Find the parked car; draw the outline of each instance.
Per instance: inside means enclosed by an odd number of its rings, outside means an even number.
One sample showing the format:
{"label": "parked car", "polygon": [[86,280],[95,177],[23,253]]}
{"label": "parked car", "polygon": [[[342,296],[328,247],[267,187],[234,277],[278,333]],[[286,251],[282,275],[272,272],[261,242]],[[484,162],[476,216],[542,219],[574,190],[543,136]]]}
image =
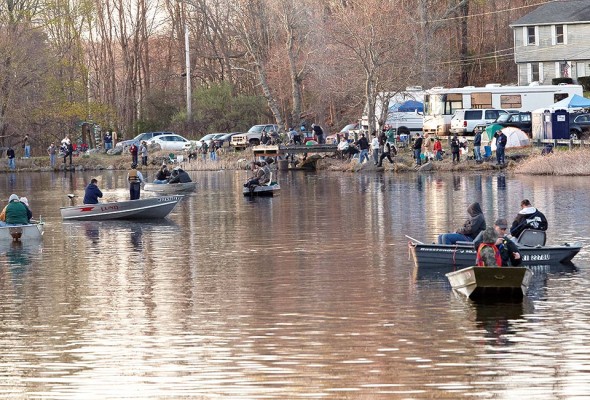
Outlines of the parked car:
{"label": "parked car", "polygon": [[175,134],[166,134],[164,135],[159,135],[146,142],[149,144],[158,144],[162,150],[169,151],[174,151],[189,150],[192,146],[196,145],[196,142],[191,141],[179,135]]}
{"label": "parked car", "polygon": [[357,123],[351,123],[353,124],[349,124],[342,128],[342,130],[337,134],[333,134],[326,136],[326,142],[327,144],[331,144],[337,142],[338,135],[347,137],[350,139],[355,139],[355,133],[357,136],[360,129],[360,125]]}
{"label": "parked car", "polygon": [[580,139],[588,139],[590,136],[590,113],[569,113],[570,129],[570,137],[575,140]]}
{"label": "parked car", "polygon": [[476,126],[489,124],[495,121],[499,116],[507,113],[507,111],[499,109],[466,109],[462,110],[457,110],[454,114],[451,120],[451,126],[450,131],[452,134],[465,135],[473,135]]}
{"label": "parked car", "polygon": [[532,132],[532,117],[530,112],[520,112],[511,112],[504,114],[500,115],[494,123],[500,125],[504,127],[515,127],[529,134]]}
{"label": "parked car", "polygon": [[155,132],[149,132],[141,133],[132,139],[123,141],[117,142],[115,147],[122,147],[123,151],[125,151],[134,143],[138,147],[143,140],[147,141],[157,136],[168,134],[175,134],[172,132],[159,131]]}
{"label": "parked car", "polygon": [[260,125],[255,125],[250,128],[246,133],[233,136],[231,140],[231,145],[237,149],[242,149],[247,147],[251,145],[258,145],[261,143],[263,134],[267,134],[267,135],[272,137],[273,133],[279,134],[281,130],[279,126],[275,124],[264,124]]}
{"label": "parked car", "polygon": [[218,148],[227,147],[231,146],[231,138],[236,135],[240,135],[244,133],[242,132],[232,132],[234,133],[229,133],[223,134],[220,136],[213,139],[214,142]]}

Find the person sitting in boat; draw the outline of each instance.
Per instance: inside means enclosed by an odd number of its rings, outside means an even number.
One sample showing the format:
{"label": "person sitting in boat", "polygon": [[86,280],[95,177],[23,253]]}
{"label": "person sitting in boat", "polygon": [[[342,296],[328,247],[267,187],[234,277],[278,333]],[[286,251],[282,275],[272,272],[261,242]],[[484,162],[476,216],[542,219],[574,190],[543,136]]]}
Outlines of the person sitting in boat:
{"label": "person sitting in boat", "polygon": [[171,174],[167,167],[168,166],[164,163],[163,163],[159,171],[157,172],[155,180],[152,182],[155,184],[164,184],[168,183]]}
{"label": "person sitting in boat", "polygon": [[0,214],[0,221],[4,222],[3,226],[4,225],[25,225],[29,223],[29,220],[26,206],[22,203],[21,203],[18,195],[12,194],[9,198],[9,202]]}
{"label": "person sitting in boat", "polygon": [[243,186],[248,188],[252,191],[256,186],[260,186],[268,183],[270,176],[270,170],[267,165],[265,161],[257,161],[252,163],[252,167],[253,175]]}
{"label": "person sitting in boat", "polygon": [[131,165],[131,169],[128,173],[128,177],[127,178],[130,186],[130,200],[136,200],[140,198],[141,184],[144,180],[141,172],[137,170],[137,165],[138,164],[134,163]]}
{"label": "person sitting in boat", "polygon": [[544,214],[534,207],[533,207],[528,199],[521,200],[521,209],[513,222],[510,230],[510,234],[515,237],[518,238],[524,229],[533,229],[545,231],[548,227],[548,222]]}
{"label": "person sitting in boat", "polygon": [[187,183],[192,182],[191,178],[190,177],[186,171],[179,167],[175,167],[172,172],[170,178],[168,182],[169,184],[182,183]]}
{"label": "person sitting in boat", "polygon": [[30,208],[28,200],[26,197],[20,197],[19,201],[25,205],[27,211],[27,215],[28,223],[30,223],[30,221],[32,218],[33,214],[31,209]]}
{"label": "person sitting in boat", "polygon": [[490,227],[485,229],[482,236],[482,243],[478,246],[476,260],[476,266],[487,266],[489,267],[494,266],[502,266],[502,260],[499,249],[496,244],[497,234],[494,229]]}
{"label": "person sitting in boat", "polygon": [[97,185],[98,182],[96,178],[92,178],[90,182],[85,189],[84,199],[83,200],[83,204],[98,204],[99,202],[98,198],[102,198],[103,194]]}
{"label": "person sitting in boat", "polygon": [[[493,228],[497,236],[495,244],[499,249],[502,261],[502,266],[516,266],[521,265],[522,261],[518,246],[512,239],[511,235],[507,233],[508,225],[506,219],[500,218],[495,221]],[[483,241],[483,231],[474,239],[474,247],[477,251]]]}
{"label": "person sitting in boat", "polygon": [[467,210],[469,217],[465,222],[462,228],[453,233],[446,233],[438,236],[438,244],[454,244],[459,241],[463,241],[472,242],[478,234],[486,228],[485,218],[479,203],[475,202],[470,205]]}

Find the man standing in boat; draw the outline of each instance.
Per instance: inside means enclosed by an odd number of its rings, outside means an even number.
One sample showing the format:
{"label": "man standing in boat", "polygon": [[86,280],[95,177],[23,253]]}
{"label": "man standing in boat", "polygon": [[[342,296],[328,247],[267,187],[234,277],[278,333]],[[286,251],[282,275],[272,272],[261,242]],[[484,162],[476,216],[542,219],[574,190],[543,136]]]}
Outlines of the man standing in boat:
{"label": "man standing in boat", "polygon": [[138,164],[134,163],[131,165],[131,169],[128,173],[128,177],[127,177],[130,187],[130,200],[136,200],[140,198],[141,183],[144,181],[143,177],[140,171],[137,170],[137,165]]}

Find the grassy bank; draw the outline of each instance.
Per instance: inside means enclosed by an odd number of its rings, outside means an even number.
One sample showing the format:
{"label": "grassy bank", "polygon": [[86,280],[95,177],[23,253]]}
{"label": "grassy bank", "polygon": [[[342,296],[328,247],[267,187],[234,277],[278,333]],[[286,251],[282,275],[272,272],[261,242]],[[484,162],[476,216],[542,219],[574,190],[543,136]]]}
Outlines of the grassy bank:
{"label": "grassy bank", "polygon": [[[545,156],[541,156],[541,149],[533,147],[514,149],[507,149],[506,156],[507,164],[505,168],[512,172],[533,175],[590,175],[589,150],[580,149],[570,150],[557,150],[552,154]],[[318,169],[325,170],[347,172],[404,172],[417,171],[410,149],[400,149],[393,165],[384,159],[383,168],[378,168],[373,165],[372,159],[361,166],[356,160],[351,161],[343,160],[334,155],[323,155],[317,164]],[[229,152],[221,154],[216,162],[204,161],[200,158],[192,161],[185,160],[182,164],[183,168],[188,171],[209,170],[229,170],[244,169],[254,158],[251,148],[241,152]],[[73,158],[73,166],[77,171],[90,170],[128,170],[132,161],[130,155],[108,155],[104,153],[94,153]],[[497,170],[495,159],[479,164],[472,160],[463,159],[459,164],[453,164],[449,155],[442,161],[433,162],[423,170],[458,172]],[[17,172],[36,171],[51,171],[48,157],[34,157],[27,159],[17,159]],[[150,154],[147,167],[141,167],[145,170],[155,170],[159,168],[164,160],[168,160],[168,152],[155,152]],[[59,158],[55,170],[64,170],[64,165]],[[0,168],[8,173],[7,162]]]}

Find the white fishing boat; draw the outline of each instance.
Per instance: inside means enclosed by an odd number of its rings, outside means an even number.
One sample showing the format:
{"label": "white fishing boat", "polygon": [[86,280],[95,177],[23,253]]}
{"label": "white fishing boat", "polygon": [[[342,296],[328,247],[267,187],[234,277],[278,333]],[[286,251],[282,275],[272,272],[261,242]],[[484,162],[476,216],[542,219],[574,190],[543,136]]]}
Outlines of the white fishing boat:
{"label": "white fishing boat", "polygon": [[185,183],[165,183],[161,184],[151,183],[145,183],[143,190],[161,194],[174,194],[189,193],[194,191],[196,187],[196,182],[187,182]]}
{"label": "white fishing boat", "polygon": [[42,222],[32,224],[22,225],[0,226],[0,241],[28,241],[41,240],[44,232],[44,223]]}
{"label": "white fishing boat", "polygon": [[154,219],[165,218],[174,208],[183,197],[182,195],[173,195],[171,196],[164,196],[152,197],[135,200],[90,204],[60,208],[61,215],[64,220],[102,220],[125,219]]}
{"label": "white fishing boat", "polygon": [[446,274],[453,289],[470,298],[476,300],[501,301],[510,300],[521,301],[526,292],[533,274],[527,267],[475,267],[471,266],[457,271]]}

